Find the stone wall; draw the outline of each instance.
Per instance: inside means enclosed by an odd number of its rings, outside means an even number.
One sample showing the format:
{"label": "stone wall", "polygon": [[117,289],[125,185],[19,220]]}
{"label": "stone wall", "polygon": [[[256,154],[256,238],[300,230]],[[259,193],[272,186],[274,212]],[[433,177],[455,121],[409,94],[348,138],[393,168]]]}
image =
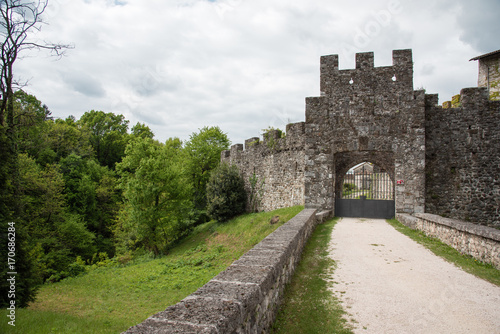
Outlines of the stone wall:
{"label": "stone wall", "polygon": [[257,207],[258,211],[269,211],[280,208],[298,205],[304,205],[304,165],[305,161],[304,152],[304,122],[288,124],[286,128],[286,136],[281,139],[279,131],[275,130],[264,134],[262,141],[257,137],[246,140],[244,149],[242,144],[233,145],[230,151],[223,151],[221,155],[221,161],[237,165],[245,181],[247,192],[251,193],[250,178],[255,175],[257,182],[256,186],[262,195],[259,195],[260,203]]}
{"label": "stone wall", "polygon": [[463,254],[469,255],[480,261],[490,263],[500,270],[500,230],[472,223],[446,218],[431,214],[424,214],[420,213],[413,216],[405,214],[398,214],[396,218],[405,225],[413,229],[423,231],[426,235],[440,239],[443,242],[456,249]]}
{"label": "stone wall", "polygon": [[353,166],[365,161],[371,162],[388,172],[394,184],[399,181],[395,189],[395,201],[396,211],[409,213],[424,212],[425,191],[425,92],[413,90],[413,66],[411,50],[393,50],[393,66],[374,67],[374,56],[373,52],[356,54],[356,69],[339,70],[338,55],[333,55],[321,57],[321,96],[306,98],[306,150],[305,189],[306,207],[328,210],[334,210],[334,200],[340,196],[344,175]]}
{"label": "stone wall", "polygon": [[489,101],[486,88],[468,88],[462,90],[460,96],[460,103],[461,107],[444,109],[437,105],[438,95],[426,95],[426,212],[492,226],[500,227],[500,101]]}
{"label": "stone wall", "polygon": [[303,249],[318,220],[315,210],[306,209],[280,227],[229,267],[194,293],[176,304],[150,317],[140,324],[130,328],[126,333],[240,333],[267,333],[274,320],[286,284],[290,281]]}

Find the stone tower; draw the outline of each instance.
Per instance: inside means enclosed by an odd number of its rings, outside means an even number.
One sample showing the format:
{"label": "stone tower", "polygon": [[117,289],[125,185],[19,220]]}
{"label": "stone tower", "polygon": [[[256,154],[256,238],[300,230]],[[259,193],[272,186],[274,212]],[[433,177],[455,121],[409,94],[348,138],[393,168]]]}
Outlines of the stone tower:
{"label": "stone tower", "polygon": [[374,67],[374,56],[373,52],[356,54],[356,69],[339,70],[338,55],[322,56],[321,61],[321,96],[306,98],[305,191],[305,207],[323,210],[334,210],[336,198],[339,198],[345,173],[352,167],[364,161],[371,162],[389,173],[395,187],[395,203],[396,211],[405,213],[424,212],[425,206],[425,92],[413,90],[413,66],[411,50],[393,50],[393,65],[386,67]]}

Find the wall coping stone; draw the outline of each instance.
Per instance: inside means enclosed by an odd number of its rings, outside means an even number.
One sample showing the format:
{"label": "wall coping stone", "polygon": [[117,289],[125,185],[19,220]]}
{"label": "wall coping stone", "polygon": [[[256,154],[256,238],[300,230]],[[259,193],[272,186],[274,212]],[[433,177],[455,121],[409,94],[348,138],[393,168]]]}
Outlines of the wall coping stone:
{"label": "wall coping stone", "polygon": [[496,241],[496,242],[500,242],[500,230],[490,227],[486,226],[454,219],[442,217],[441,216],[427,213],[415,213],[414,215],[415,217],[431,221],[435,223],[453,228],[459,231],[465,232],[479,236]]}
{"label": "wall coping stone", "polygon": [[396,219],[405,225],[413,229],[416,229],[417,227],[418,218],[413,215],[408,214],[404,213],[396,213]]}

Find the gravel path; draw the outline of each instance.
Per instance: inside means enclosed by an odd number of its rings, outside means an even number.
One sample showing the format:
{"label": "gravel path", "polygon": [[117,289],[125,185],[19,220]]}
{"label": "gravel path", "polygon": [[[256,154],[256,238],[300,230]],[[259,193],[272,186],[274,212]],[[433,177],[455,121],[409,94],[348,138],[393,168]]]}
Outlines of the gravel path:
{"label": "gravel path", "polygon": [[334,274],[333,294],[340,299],[345,311],[349,314],[348,318],[355,328],[354,333],[373,333],[380,334],[399,333],[449,333],[500,334],[500,288],[465,272],[435,255],[428,250],[397,231],[383,220],[344,218],[336,224],[332,234],[330,249],[331,256],[338,264]]}

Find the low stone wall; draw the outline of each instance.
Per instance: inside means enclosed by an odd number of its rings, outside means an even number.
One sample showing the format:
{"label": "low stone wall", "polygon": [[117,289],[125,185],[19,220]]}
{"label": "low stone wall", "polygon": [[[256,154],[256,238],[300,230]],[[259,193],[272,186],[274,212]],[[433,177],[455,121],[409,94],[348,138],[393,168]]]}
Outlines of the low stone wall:
{"label": "low stone wall", "polygon": [[305,209],[297,215],[268,236],[224,271],[195,292],[178,303],[150,317],[143,322],[129,329],[127,333],[267,333],[274,320],[286,284],[290,281],[296,266],[300,258],[304,246],[320,218],[316,216],[316,209]]}
{"label": "low stone wall", "polygon": [[429,236],[438,238],[443,242],[456,249],[463,254],[467,254],[483,262],[490,263],[500,270],[500,230],[494,228],[466,222],[454,219],[444,218],[440,216],[426,213],[418,213],[413,216],[406,214],[397,214],[396,217],[399,221],[410,228],[422,231]]}

